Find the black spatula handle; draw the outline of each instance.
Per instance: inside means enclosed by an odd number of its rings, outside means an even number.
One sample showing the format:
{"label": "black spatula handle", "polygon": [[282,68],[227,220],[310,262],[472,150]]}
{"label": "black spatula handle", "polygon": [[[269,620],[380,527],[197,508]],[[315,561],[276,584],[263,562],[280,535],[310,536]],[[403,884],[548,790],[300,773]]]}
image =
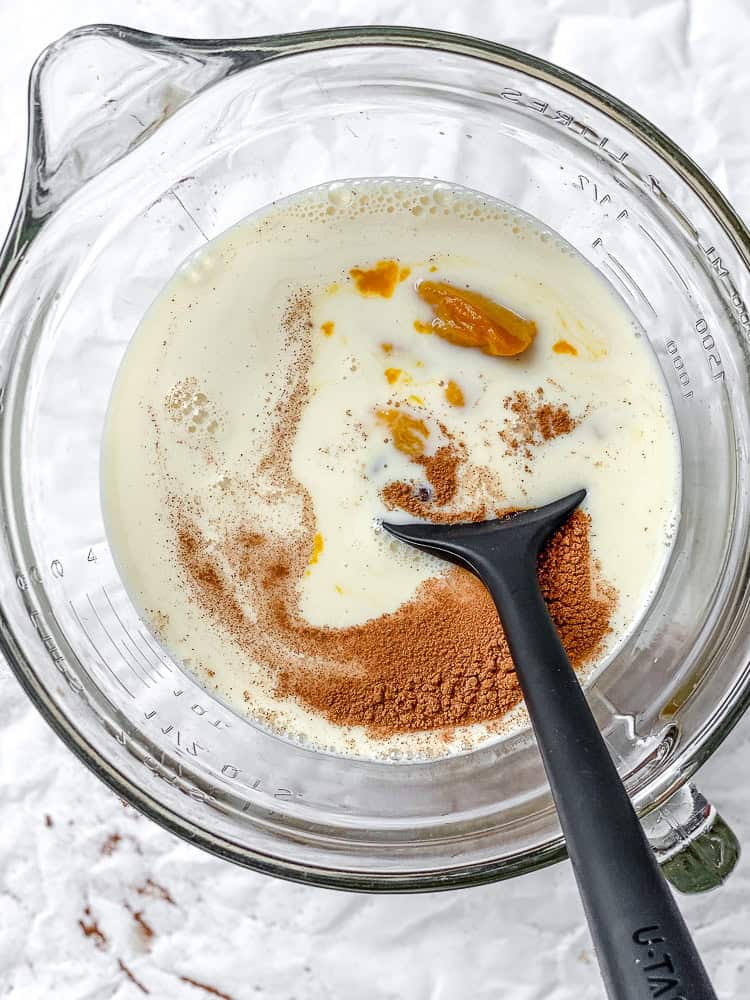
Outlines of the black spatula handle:
{"label": "black spatula handle", "polygon": [[502,559],[471,559],[493,597],[511,650],[567,844],[609,997],[615,1000],[715,1000],[715,995],[692,939],[656,861],[585,698],[539,589],[536,571],[536,553],[520,541],[516,553],[507,550],[513,543],[508,535]]}

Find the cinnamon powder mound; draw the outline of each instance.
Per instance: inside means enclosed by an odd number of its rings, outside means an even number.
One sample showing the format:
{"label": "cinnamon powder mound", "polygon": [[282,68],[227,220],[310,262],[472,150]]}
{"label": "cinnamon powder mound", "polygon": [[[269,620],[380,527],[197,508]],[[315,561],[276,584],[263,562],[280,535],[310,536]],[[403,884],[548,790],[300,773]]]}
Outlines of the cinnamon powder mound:
{"label": "cinnamon powder mound", "polygon": [[[295,695],[337,724],[365,726],[381,736],[496,720],[521,701],[521,694],[507,643],[491,598],[482,583],[464,569],[454,568],[444,577],[428,581],[414,599],[393,614],[344,632],[342,651],[350,653],[353,670],[318,673],[299,668],[282,673],[278,693]],[[579,666],[595,654],[608,630],[615,595],[604,587],[596,597],[592,592],[588,516],[577,511],[546,547],[539,561],[540,584],[573,665]]]}
{"label": "cinnamon powder mound", "polygon": [[610,632],[610,619],[617,600],[617,590],[600,578],[591,556],[589,537],[590,517],[578,509],[551,539],[540,554],[538,561],[538,575],[541,590],[573,666],[581,666],[596,654],[604,638]]}
{"label": "cinnamon powder mound", "polygon": [[580,421],[572,416],[567,404],[553,404],[546,401],[543,388],[539,387],[534,394],[524,391],[517,391],[504,400],[504,407],[513,415],[508,420],[504,429],[499,432],[507,447],[506,453],[510,454],[521,451],[527,459],[532,457],[532,448],[556,438],[570,433],[577,427]]}
{"label": "cinnamon powder mound", "polygon": [[[195,527],[181,529],[180,559],[201,607],[254,659],[264,661],[277,677],[277,696],[296,698],[337,725],[366,727],[372,735],[383,736],[498,720],[520,701],[521,695],[505,637],[492,600],[482,583],[459,567],[422,585],[413,599],[394,612],[359,625],[340,629],[311,626],[297,613],[294,558],[279,540],[249,545],[256,557],[251,579],[257,618],[253,621],[234,597],[233,569],[221,570],[220,561]],[[595,655],[608,631],[615,593],[595,579],[589,554],[589,517],[578,510],[556,534],[539,557],[540,584],[573,665],[579,666]],[[235,553],[234,566],[247,565],[248,553],[241,541],[248,535],[240,530],[225,548]]]}

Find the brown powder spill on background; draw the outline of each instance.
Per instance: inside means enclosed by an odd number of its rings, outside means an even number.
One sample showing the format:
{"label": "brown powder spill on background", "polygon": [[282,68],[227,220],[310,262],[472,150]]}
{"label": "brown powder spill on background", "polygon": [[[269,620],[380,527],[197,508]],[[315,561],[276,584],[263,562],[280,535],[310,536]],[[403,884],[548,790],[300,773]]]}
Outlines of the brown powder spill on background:
{"label": "brown powder spill on background", "polygon": [[143,914],[143,910],[133,910],[131,906],[126,903],[125,908],[132,916],[137,929],[138,934],[147,950],[150,949],[152,941],[156,936],[154,929],[148,922]]}
{"label": "brown powder spill on background", "polygon": [[567,404],[553,404],[545,401],[543,388],[539,387],[534,394],[524,391],[517,391],[504,400],[504,406],[513,416],[506,421],[506,427],[498,433],[507,445],[506,453],[511,454],[521,451],[527,459],[532,457],[531,448],[572,432],[581,421],[572,416]]}
{"label": "brown powder spill on background", "polygon": [[149,989],[137,979],[130,968],[125,964],[121,958],[117,958],[117,962],[118,966],[128,980],[142,992],[147,995],[151,995]]}
{"label": "brown powder spill on background", "polygon": [[122,836],[117,832],[110,834],[102,845],[100,852],[103,856],[107,856],[112,855],[119,846],[122,840]]}
{"label": "brown powder spill on background", "polygon": [[[491,598],[479,580],[458,567],[425,582],[411,599],[391,614],[348,628],[313,627],[299,613],[297,585],[307,566],[316,528],[312,498],[292,474],[291,453],[296,430],[307,395],[307,376],[311,362],[309,294],[294,298],[283,319],[288,342],[296,351],[289,389],[276,409],[269,447],[257,468],[281,495],[299,502],[299,519],[293,531],[278,536],[240,523],[220,523],[218,541],[209,541],[197,525],[195,501],[170,495],[168,506],[176,529],[178,566],[207,622],[222,629],[253,661],[263,664],[276,679],[278,697],[294,697],[336,724],[366,727],[372,736],[437,729],[499,719],[521,699],[507,644]],[[599,580],[589,552],[589,518],[579,510],[553,538],[539,558],[540,582],[573,665],[580,666],[596,654],[607,632],[616,594]],[[457,495],[457,471],[463,456],[450,439],[430,457],[417,456],[436,500],[446,504]],[[549,427],[560,428],[567,408],[557,407]],[[411,498],[394,493],[392,499],[408,510]],[[242,489],[263,489],[251,475]],[[407,486],[413,500],[414,484],[389,484],[394,489]],[[549,426],[544,417],[537,434]],[[428,516],[433,520],[442,513],[433,510]],[[426,504],[418,500],[420,517]]]}
{"label": "brown powder spill on background", "polygon": [[167,888],[157,883],[150,878],[147,877],[143,885],[137,886],[135,891],[140,895],[149,897],[161,900],[171,905],[176,905],[175,901]]}
{"label": "brown powder spill on background", "polygon": [[223,1000],[233,1000],[232,996],[220,990],[215,987],[186,976],[180,975],[177,978],[182,982],[195,988],[202,990],[209,995],[214,996]]}
{"label": "brown powder spill on background", "polygon": [[106,949],[109,940],[99,927],[95,918],[93,918],[90,907],[87,905],[84,909],[84,914],[83,918],[79,919],[78,923],[84,935],[88,938],[92,938],[97,948],[102,949]]}

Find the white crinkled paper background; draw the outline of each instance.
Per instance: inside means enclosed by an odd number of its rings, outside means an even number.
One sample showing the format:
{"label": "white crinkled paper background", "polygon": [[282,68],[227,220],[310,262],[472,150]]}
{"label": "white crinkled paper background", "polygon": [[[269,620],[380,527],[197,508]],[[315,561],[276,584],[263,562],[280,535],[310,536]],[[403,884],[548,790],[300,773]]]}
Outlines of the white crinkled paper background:
{"label": "white crinkled paper background", "polygon": [[[593,1000],[604,995],[569,865],[559,866],[509,882],[453,893],[393,898],[345,894],[287,884],[237,869],[177,840],[123,804],[62,746],[28,703],[5,665],[0,663],[0,996],[23,1000],[141,1000],[146,994],[159,1000],[319,1000],[355,996],[360,1000]],[[745,0],[496,0],[370,3],[209,0],[0,0],[0,228],[9,223],[24,162],[26,74],[42,47],[74,26],[92,22],[118,22],[166,34],[225,37],[367,22],[422,25],[485,36],[532,52],[585,76],[625,100],[667,132],[705,169],[745,218],[750,220],[750,4]],[[750,849],[727,884],[719,891],[681,901],[721,1000],[738,1000],[750,994]],[[750,720],[744,721],[699,775],[700,784],[742,840],[750,841]]]}

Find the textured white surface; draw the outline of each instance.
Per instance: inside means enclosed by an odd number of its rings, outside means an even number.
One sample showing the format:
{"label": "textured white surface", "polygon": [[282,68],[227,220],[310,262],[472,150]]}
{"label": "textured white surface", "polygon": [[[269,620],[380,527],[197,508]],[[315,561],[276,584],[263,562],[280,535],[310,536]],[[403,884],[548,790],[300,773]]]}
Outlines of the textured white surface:
{"label": "textured white surface", "polygon": [[[137,1000],[145,995],[168,1000],[199,1000],[217,995],[239,1000],[318,1000],[356,995],[364,1000],[457,1000],[464,997],[512,1000],[591,1000],[604,996],[570,869],[566,864],[510,882],[457,893],[402,897],[357,896],[295,886],[245,872],[216,860],[175,839],[121,803],[58,742],[26,700],[5,666],[0,664],[0,996],[23,1000]],[[191,36],[245,35],[367,21],[422,25],[478,34],[528,50],[586,76],[636,107],[682,145],[714,179],[745,218],[750,218],[750,70],[747,63],[750,13],[746,0],[530,0],[492,5],[485,0],[388,2],[367,6],[345,2],[255,3],[250,0],[54,0],[42,3],[0,0],[0,228],[10,220],[23,163],[26,75],[41,47],[73,26],[89,22],[121,22],[149,30]],[[722,1000],[746,997],[750,991],[750,855],[748,851],[729,882],[719,891],[681,901]],[[750,837],[750,720],[745,720],[699,776],[701,785],[741,838]],[[103,936],[85,935],[80,923],[95,921]]]}

